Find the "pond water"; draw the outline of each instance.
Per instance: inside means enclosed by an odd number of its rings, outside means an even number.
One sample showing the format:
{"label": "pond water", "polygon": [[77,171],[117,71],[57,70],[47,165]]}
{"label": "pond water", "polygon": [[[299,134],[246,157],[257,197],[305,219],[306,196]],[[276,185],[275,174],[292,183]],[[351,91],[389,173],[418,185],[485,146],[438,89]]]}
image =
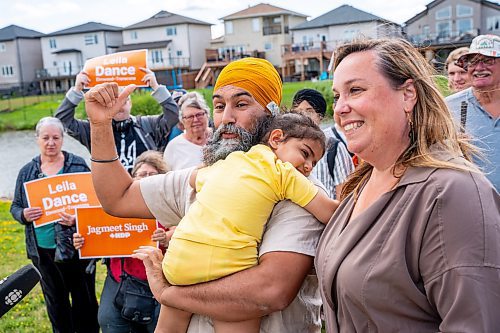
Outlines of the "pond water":
{"label": "pond water", "polygon": [[[0,174],[0,198],[5,199],[12,199],[15,187],[15,184],[19,170],[34,157],[39,154],[39,149],[36,143],[34,131],[9,131],[7,132],[0,132],[0,159],[2,167],[2,171]],[[63,150],[73,153],[82,157],[87,161],[90,166],[90,155],[86,148],[77,141],[65,134],[63,145]]]}

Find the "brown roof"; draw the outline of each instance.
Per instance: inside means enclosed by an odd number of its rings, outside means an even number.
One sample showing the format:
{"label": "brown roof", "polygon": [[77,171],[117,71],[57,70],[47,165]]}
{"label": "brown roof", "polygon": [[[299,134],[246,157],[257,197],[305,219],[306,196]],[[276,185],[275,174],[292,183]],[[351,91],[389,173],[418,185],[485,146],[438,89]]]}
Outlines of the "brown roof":
{"label": "brown roof", "polygon": [[223,20],[231,20],[245,18],[266,16],[277,15],[282,15],[280,14],[289,15],[293,15],[303,17],[308,17],[306,15],[271,5],[270,4],[260,3],[260,4],[253,6],[221,18]]}

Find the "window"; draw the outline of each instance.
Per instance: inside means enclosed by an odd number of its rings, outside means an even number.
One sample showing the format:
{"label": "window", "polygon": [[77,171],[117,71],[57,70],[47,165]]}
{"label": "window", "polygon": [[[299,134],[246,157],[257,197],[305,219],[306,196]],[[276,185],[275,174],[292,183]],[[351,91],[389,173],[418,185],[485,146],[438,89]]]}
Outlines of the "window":
{"label": "window", "polygon": [[138,36],[137,31],[131,31],[130,33],[130,37],[133,41],[134,40],[138,39]]}
{"label": "window", "polygon": [[488,17],[486,23],[487,31],[491,31],[500,30],[500,16],[494,16],[492,17]]}
{"label": "window", "polygon": [[252,31],[255,32],[259,32],[260,30],[260,18],[253,18],[252,21]]}
{"label": "window", "polygon": [[440,22],[436,23],[436,27],[437,35],[438,38],[445,38],[450,37],[451,31],[451,25],[450,21],[443,21],[445,22]]}
{"label": "window", "polygon": [[162,50],[152,50],[151,53],[151,61],[153,64],[162,63],[163,61],[163,59]]}
{"label": "window", "polygon": [[176,54],[177,54],[178,57],[181,57],[183,53],[182,54],[182,50],[177,50]]}
{"label": "window", "polygon": [[166,35],[169,36],[173,36],[177,35],[176,27],[174,26],[169,26],[171,27],[166,27]]}
{"label": "window", "polygon": [[457,23],[457,29],[459,34],[467,33],[472,31],[472,18],[467,18],[469,19],[461,19],[457,20],[456,25]]}
{"label": "window", "polygon": [[85,45],[91,45],[98,44],[98,38],[97,34],[93,34],[91,35],[85,35],[84,40],[85,38]]}
{"label": "window", "polygon": [[272,49],[272,43],[267,42],[267,43],[264,44],[264,48],[267,52],[268,51]]}
{"label": "window", "polygon": [[278,24],[282,22],[280,21],[282,21],[280,16],[276,17],[275,16],[272,20],[272,21],[274,24]]}
{"label": "window", "polygon": [[344,30],[343,35],[343,40],[347,41],[351,41],[352,40],[359,34],[359,30],[349,29],[351,30]]}
{"label": "window", "polygon": [[54,38],[50,38],[49,41],[49,46],[52,50],[53,49],[57,48],[56,39]]}
{"label": "window", "polygon": [[71,61],[63,61],[63,67],[62,69],[64,74],[69,75],[73,73],[72,68],[73,70],[73,67]]}
{"label": "window", "polygon": [[463,17],[472,16],[473,14],[473,9],[472,7],[458,4],[456,7],[457,17]]}
{"label": "window", "polygon": [[425,38],[427,39],[429,37],[430,33],[430,27],[428,25],[424,25],[422,28],[422,33],[424,37]]}
{"label": "window", "polygon": [[1,67],[1,72],[3,77],[10,77],[14,76],[13,66],[11,65],[5,65]]}
{"label": "window", "polygon": [[0,52],[5,52],[6,50],[6,44],[4,43],[0,43]]}
{"label": "window", "polygon": [[225,22],[225,33],[228,34],[233,34],[233,22],[229,21],[230,22]]}
{"label": "window", "polygon": [[451,18],[451,6],[449,6],[436,11],[435,16],[436,20],[448,19]]}
{"label": "window", "polygon": [[53,66],[56,67],[57,67],[57,61],[53,61]]}

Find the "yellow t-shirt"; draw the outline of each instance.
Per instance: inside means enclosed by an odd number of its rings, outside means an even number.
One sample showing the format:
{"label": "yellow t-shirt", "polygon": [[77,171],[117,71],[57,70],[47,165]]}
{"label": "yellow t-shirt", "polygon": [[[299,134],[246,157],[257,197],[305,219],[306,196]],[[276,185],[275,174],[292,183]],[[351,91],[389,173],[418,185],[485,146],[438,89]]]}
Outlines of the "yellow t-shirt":
{"label": "yellow t-shirt", "polygon": [[[309,203],[317,193],[317,187],[289,163],[280,161],[269,147],[262,145],[256,145],[247,152],[233,152],[224,160],[219,161],[213,165],[198,171],[196,184],[197,196],[186,215],[179,224],[170,243],[164,263],[164,272],[170,282],[177,284],[191,284],[215,279],[255,265],[257,260],[257,247],[261,240],[265,224],[277,202],[288,199],[303,207]],[[197,272],[198,267],[206,267],[204,260],[223,267],[206,268],[211,272]],[[230,250],[225,252],[209,250],[206,246]],[[213,260],[218,254],[232,257]],[[237,252],[241,250],[242,258],[236,260]],[[192,250],[185,248],[180,251],[179,246],[184,247],[192,246]],[[188,275],[203,275],[198,279]],[[196,260],[199,264],[184,261]],[[189,254],[185,251],[196,252]]]}

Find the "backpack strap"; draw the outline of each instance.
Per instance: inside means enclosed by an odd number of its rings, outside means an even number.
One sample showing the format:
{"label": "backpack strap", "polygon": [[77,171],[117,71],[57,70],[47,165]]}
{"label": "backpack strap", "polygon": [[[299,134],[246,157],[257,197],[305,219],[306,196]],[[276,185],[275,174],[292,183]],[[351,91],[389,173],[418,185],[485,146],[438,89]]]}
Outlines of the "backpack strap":
{"label": "backpack strap", "polygon": [[331,129],[334,135],[334,137],[341,141],[346,147],[347,145],[347,144],[340,134],[338,132],[335,127],[336,126],[332,126]]}
{"label": "backpack strap", "polygon": [[461,126],[460,130],[463,134],[465,132],[467,116],[467,109],[468,105],[466,101],[462,101],[461,103],[460,114],[460,120]]}
{"label": "backpack strap", "polygon": [[153,137],[152,138],[152,133],[154,133],[154,130],[151,125],[147,118],[143,118],[143,117],[139,115],[135,117],[136,130],[137,129],[139,130],[135,131],[138,133],[141,139],[145,145],[148,149],[149,150],[158,150],[158,146]]}
{"label": "backpack strap", "polygon": [[329,173],[332,178],[334,178],[334,174],[335,160],[337,153],[338,146],[339,142],[339,140],[333,137],[330,137],[328,141],[328,145],[327,156],[326,156]]}

